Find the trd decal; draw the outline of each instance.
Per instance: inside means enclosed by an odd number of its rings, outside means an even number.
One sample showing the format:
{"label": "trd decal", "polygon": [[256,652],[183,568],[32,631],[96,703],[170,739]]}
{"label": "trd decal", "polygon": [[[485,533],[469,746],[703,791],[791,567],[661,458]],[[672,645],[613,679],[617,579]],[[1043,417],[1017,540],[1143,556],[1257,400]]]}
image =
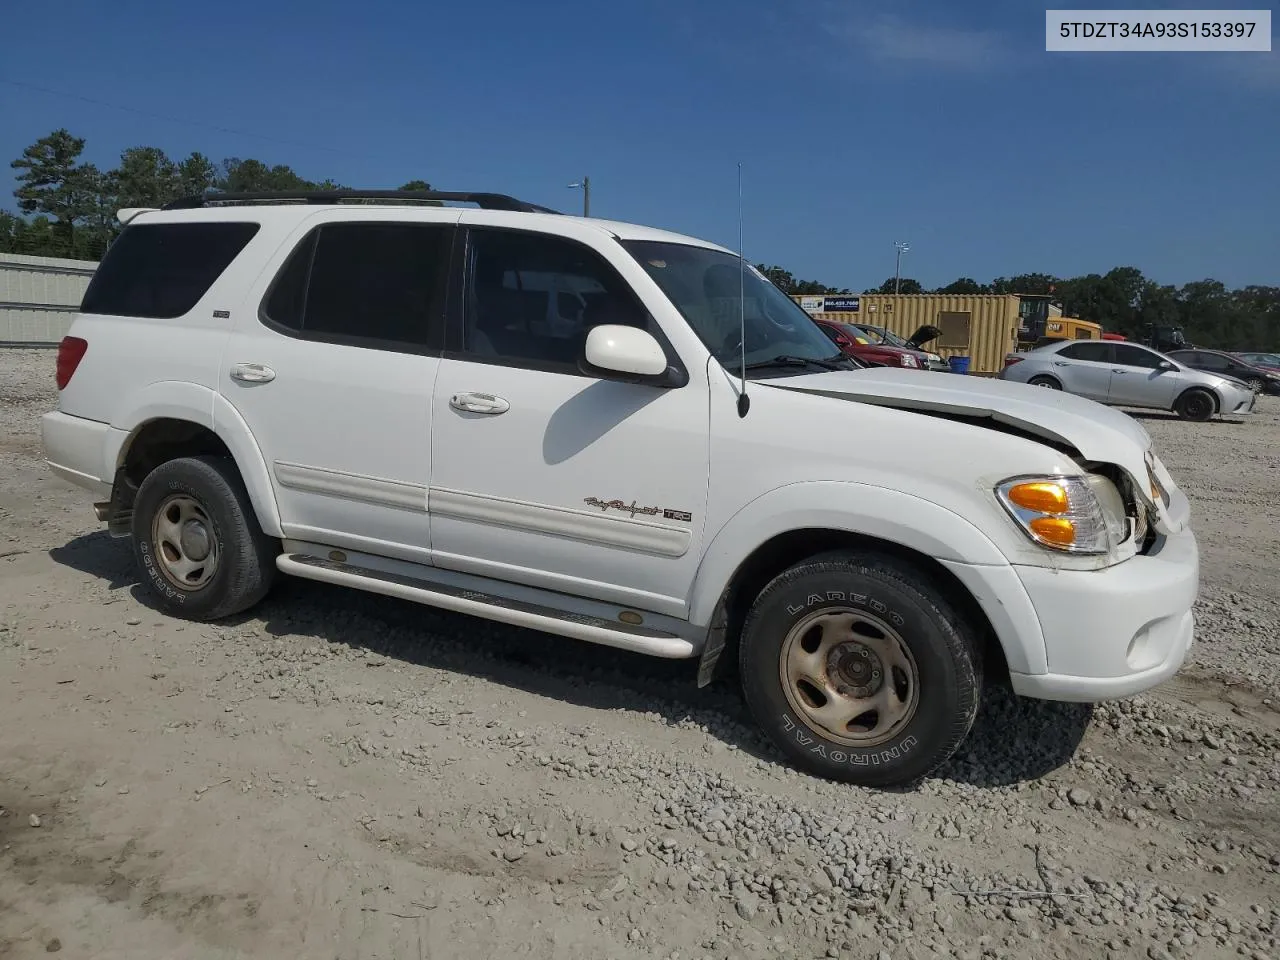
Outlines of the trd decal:
{"label": "trd decal", "polygon": [[602,511],[615,510],[626,512],[633,519],[636,515],[653,516],[661,515],[666,519],[691,522],[692,516],[690,512],[652,506],[638,506],[634,500],[629,503],[616,499],[605,501],[595,497],[586,497],[583,502]]}

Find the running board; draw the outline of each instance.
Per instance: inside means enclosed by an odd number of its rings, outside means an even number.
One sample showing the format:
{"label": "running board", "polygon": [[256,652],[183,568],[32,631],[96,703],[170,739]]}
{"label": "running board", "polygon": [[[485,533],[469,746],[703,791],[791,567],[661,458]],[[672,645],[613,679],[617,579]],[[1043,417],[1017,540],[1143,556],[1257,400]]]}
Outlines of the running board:
{"label": "running board", "polygon": [[399,598],[459,613],[668,659],[686,659],[695,655],[694,645],[687,640],[668,633],[562,610],[543,605],[416,579],[352,564],[333,561],[303,554],[281,554],[276,560],[277,569],[286,574]]}

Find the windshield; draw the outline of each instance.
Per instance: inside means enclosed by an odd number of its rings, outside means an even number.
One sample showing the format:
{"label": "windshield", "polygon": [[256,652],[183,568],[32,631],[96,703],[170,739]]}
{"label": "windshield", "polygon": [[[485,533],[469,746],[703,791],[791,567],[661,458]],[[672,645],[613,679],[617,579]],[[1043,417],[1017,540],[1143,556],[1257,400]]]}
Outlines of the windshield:
{"label": "windshield", "polygon": [[741,363],[739,302],[745,327],[746,364],[765,364],[778,357],[788,357],[797,365],[791,372],[806,373],[802,360],[829,361],[841,356],[832,341],[799,305],[750,265],[740,271],[740,259],[735,255],[692,245],[654,241],[622,241],[625,248],[652,277],[717,360],[727,369],[735,372]]}

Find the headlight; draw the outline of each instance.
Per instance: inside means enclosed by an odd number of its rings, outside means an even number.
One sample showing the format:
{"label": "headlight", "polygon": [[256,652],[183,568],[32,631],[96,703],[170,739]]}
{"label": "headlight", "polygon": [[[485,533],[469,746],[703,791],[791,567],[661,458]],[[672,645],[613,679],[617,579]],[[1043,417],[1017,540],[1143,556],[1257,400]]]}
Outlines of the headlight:
{"label": "headlight", "polygon": [[1128,523],[1122,497],[1113,483],[1100,474],[1072,477],[1017,477],[1006,480],[996,488],[997,497],[1013,519],[1033,541],[1047,548],[1075,554],[1104,554],[1124,540],[1128,532]]}
{"label": "headlight", "polygon": [[919,366],[916,359],[913,355],[907,354],[901,354],[901,360],[902,366],[915,368]]}
{"label": "headlight", "polygon": [[943,358],[939,355],[931,353],[927,355],[930,362],[941,363]]}

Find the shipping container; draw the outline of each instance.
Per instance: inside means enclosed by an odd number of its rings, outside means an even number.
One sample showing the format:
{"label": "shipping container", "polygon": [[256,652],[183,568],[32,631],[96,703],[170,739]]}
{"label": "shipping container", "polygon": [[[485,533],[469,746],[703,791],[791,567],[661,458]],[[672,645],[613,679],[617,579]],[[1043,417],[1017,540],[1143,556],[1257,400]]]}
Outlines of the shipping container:
{"label": "shipping container", "polygon": [[80,304],[85,290],[97,266],[97,262],[4,253],[0,255],[0,343],[56,344],[66,333]]}
{"label": "shipping container", "polygon": [[969,373],[994,376],[1003,367],[1004,357],[1015,350],[1019,337],[1021,297],[1015,294],[995,295],[945,295],[941,294],[899,295],[870,293],[855,295],[805,296],[793,295],[793,299],[815,318],[846,323],[861,323],[885,328],[907,338],[922,326],[931,325],[941,329],[941,335],[924,348],[947,359],[957,356],[969,358]]}

